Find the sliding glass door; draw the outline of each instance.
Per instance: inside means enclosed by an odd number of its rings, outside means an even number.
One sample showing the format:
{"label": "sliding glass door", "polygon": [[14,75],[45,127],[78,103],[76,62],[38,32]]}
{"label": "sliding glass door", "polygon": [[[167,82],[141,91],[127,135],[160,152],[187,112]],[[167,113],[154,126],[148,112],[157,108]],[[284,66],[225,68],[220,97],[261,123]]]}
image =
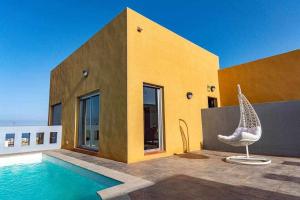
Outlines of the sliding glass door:
{"label": "sliding glass door", "polygon": [[78,146],[82,148],[93,150],[98,150],[99,148],[99,108],[100,104],[99,100],[100,100],[99,94],[95,94],[90,96],[82,97],[80,100],[79,122],[78,141]]}
{"label": "sliding glass door", "polygon": [[143,102],[144,112],[144,150],[147,151],[158,151],[163,150],[163,131],[162,108],[162,90],[161,88],[149,85],[144,85],[143,90],[144,104]]}

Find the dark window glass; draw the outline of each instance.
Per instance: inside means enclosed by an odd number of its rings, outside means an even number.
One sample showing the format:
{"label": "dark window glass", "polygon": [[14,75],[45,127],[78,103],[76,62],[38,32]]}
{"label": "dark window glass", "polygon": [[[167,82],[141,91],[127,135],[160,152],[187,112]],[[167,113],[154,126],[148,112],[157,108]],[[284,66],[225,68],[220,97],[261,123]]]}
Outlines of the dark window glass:
{"label": "dark window glass", "polygon": [[144,149],[145,151],[152,150],[162,150],[163,147],[162,142],[162,119],[161,92],[161,88],[144,85],[143,90],[143,97],[144,119]]}
{"label": "dark window glass", "polygon": [[7,133],[5,137],[5,147],[13,147],[14,145],[15,138],[15,134],[13,133]]}
{"label": "dark window glass", "polygon": [[57,132],[50,132],[50,141],[49,142],[50,144],[57,143]]}
{"label": "dark window glass", "polygon": [[57,105],[53,105],[52,108],[52,118],[51,125],[61,125],[62,109],[62,104],[55,104]]}
{"label": "dark window glass", "polygon": [[208,98],[208,106],[209,108],[218,107],[217,98],[209,97]]}
{"label": "dark window glass", "polygon": [[38,133],[36,135],[36,144],[44,144],[44,133],[42,132]]}
{"label": "dark window glass", "polygon": [[26,146],[30,145],[30,133],[22,133],[21,144],[22,146]]}
{"label": "dark window glass", "polygon": [[145,86],[144,87],[143,97],[144,101],[144,105],[154,105],[156,108],[157,102],[157,91],[158,89],[156,88]]}

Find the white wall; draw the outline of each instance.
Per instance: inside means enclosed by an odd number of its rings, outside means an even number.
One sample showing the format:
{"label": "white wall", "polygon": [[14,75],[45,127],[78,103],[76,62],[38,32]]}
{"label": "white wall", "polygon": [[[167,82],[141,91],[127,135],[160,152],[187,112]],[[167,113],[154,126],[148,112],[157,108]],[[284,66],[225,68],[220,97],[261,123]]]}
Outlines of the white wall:
{"label": "white wall", "polygon": [[[19,153],[26,152],[39,151],[48,150],[59,149],[61,148],[62,128],[61,126],[16,126],[12,127],[0,127],[0,155],[6,154]],[[12,147],[6,147],[5,144],[6,133],[14,133],[15,135],[14,146]],[[21,146],[21,141],[22,133],[30,133],[30,145],[26,146]],[[36,144],[36,133],[38,133],[39,132],[43,132],[44,134],[44,143],[42,144]],[[50,143],[50,132],[57,132],[57,143],[51,144]]]}

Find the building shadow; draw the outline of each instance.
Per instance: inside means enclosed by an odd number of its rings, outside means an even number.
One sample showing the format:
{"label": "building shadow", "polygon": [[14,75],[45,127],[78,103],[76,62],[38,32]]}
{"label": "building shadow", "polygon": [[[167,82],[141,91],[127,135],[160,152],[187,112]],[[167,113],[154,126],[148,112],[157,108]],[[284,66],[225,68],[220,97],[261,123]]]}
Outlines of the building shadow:
{"label": "building shadow", "polygon": [[282,181],[291,182],[295,183],[300,184],[300,178],[298,177],[283,175],[268,173],[269,174],[265,174],[264,177],[264,178],[268,178],[269,179]]}
{"label": "building shadow", "polygon": [[280,199],[299,200],[299,197],[291,195],[270,191],[244,186],[231,185],[227,184],[193,177],[184,175],[176,175],[163,180],[158,182],[151,186],[130,193],[129,195],[132,200],[176,200],[242,200],[251,200]]}
{"label": "building shadow", "polygon": [[177,154],[175,155],[181,158],[190,159],[207,159],[210,157],[205,155],[194,153],[185,153],[183,154]]}
{"label": "building shadow", "polygon": [[300,162],[286,161],[282,162],[281,164],[295,166],[299,166],[300,168]]}
{"label": "building shadow", "polygon": [[179,128],[182,140],[183,146],[183,152],[186,153],[190,151],[189,142],[189,132],[187,123],[183,119],[179,119]]}

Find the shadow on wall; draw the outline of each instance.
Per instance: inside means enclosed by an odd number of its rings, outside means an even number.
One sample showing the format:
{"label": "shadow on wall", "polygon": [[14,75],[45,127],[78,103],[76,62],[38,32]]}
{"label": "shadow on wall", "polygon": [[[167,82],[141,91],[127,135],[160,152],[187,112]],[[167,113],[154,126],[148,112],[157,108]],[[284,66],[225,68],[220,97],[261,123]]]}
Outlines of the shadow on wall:
{"label": "shadow on wall", "polygon": [[299,197],[282,193],[264,190],[256,188],[245,186],[239,186],[222,183],[193,177],[184,175],[177,175],[160,181],[149,187],[138,190],[131,193],[129,195],[132,200],[136,200],[140,199],[145,200],[159,199],[168,200],[186,200],[190,199],[209,200],[242,200],[246,199],[251,200],[280,199],[299,200]]}
{"label": "shadow on wall", "polygon": [[181,135],[183,146],[183,152],[186,153],[190,151],[189,142],[189,132],[187,123],[183,119],[179,119],[179,127]]}
{"label": "shadow on wall", "polygon": [[[300,101],[289,101],[287,102],[275,102],[259,104],[254,104],[253,106],[262,124],[262,136],[260,140],[249,147],[250,152],[254,154],[271,155],[277,156],[300,157],[300,136],[299,132],[300,128]],[[234,131],[240,118],[239,106],[230,106],[211,109],[201,109],[203,139],[204,149],[218,151],[225,151],[230,152],[245,153],[245,149],[241,147],[234,147],[218,141],[217,136],[218,134],[229,135]]]}

